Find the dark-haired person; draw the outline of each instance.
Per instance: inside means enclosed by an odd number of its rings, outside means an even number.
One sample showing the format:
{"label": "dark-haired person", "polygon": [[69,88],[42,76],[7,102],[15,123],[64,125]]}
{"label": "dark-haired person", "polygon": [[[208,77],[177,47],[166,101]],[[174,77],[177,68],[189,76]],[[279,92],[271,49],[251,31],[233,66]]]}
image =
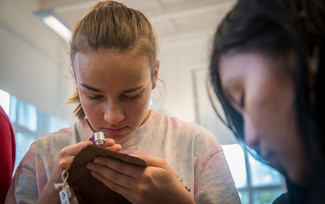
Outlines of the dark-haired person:
{"label": "dark-haired person", "polygon": [[[151,91],[156,87],[160,62],[156,59],[157,49],[156,36],[148,19],[140,12],[117,2],[105,1],[96,4],[81,20],[75,27],[70,44],[70,55],[76,86],[76,93],[69,101],[77,104],[76,115],[79,120],[74,126],[40,138],[33,144],[16,171],[13,183],[7,197],[8,201],[22,203],[59,203],[59,190],[54,189],[54,183],[62,183],[61,172],[69,167],[75,155],[90,143],[81,140],[88,140],[93,134],[92,130],[104,132],[107,142],[105,147],[138,156],[145,160],[149,166],[145,167],[133,166],[114,159],[95,157],[94,162],[90,162],[87,166],[94,177],[125,198],[131,203],[173,203],[182,204],[199,203],[203,204],[212,203],[241,203],[221,147],[212,134],[202,127],[191,123],[187,123],[158,112],[148,109]],[[72,197],[72,204],[78,201]]]}
{"label": "dark-haired person", "polygon": [[274,0],[270,1],[248,0],[239,0],[218,26],[214,39],[210,63],[210,80],[213,90],[220,102],[226,115],[224,121],[243,145],[251,148],[253,153],[281,172],[286,177],[288,192],[281,199],[289,199],[291,203],[325,203],[325,146],[324,101],[325,63],[324,43],[325,37],[325,2],[317,0]]}

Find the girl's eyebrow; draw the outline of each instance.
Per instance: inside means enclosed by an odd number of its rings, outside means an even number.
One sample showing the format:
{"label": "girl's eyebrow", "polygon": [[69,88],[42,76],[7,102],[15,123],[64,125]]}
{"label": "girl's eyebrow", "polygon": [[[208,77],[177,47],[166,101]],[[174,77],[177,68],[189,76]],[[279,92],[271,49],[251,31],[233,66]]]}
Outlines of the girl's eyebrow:
{"label": "girl's eyebrow", "polygon": [[146,85],[142,85],[140,86],[135,87],[128,89],[124,90],[123,93],[130,93],[144,88],[145,86]]}
{"label": "girl's eyebrow", "polygon": [[[144,88],[145,86],[146,85],[142,85],[135,87],[124,90],[123,93],[130,93]],[[84,84],[79,84],[89,90],[97,92],[101,92],[102,91],[98,89],[90,86],[86,84],[82,83]]]}
{"label": "girl's eyebrow", "polygon": [[92,91],[99,92],[101,92],[99,89],[92,87],[86,84],[79,84],[82,86]]}

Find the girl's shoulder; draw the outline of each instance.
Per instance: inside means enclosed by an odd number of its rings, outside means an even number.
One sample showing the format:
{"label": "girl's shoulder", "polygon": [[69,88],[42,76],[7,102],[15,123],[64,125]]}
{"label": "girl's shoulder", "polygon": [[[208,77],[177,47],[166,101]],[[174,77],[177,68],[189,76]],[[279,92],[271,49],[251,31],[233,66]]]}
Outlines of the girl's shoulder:
{"label": "girl's shoulder", "polygon": [[208,134],[212,134],[210,131],[198,124],[193,122],[184,121],[175,117],[167,115],[166,113],[152,111],[151,115],[149,120],[152,120],[149,122],[156,123],[162,126],[167,126],[170,128],[180,129],[186,131],[202,132]]}
{"label": "girl's shoulder", "polygon": [[49,133],[35,140],[34,144],[35,144],[38,149],[52,150],[56,149],[60,150],[65,147],[79,142],[82,140],[85,140],[85,137],[82,132],[80,128],[80,122],[76,122],[73,126],[64,128],[52,133]]}
{"label": "girl's shoulder", "polygon": [[150,118],[151,121],[148,121],[148,126],[151,126],[151,129],[154,129],[157,133],[157,131],[172,135],[176,140],[175,136],[180,138],[181,139],[189,139],[194,140],[198,142],[209,142],[218,143],[215,136],[208,130],[205,128],[195,123],[181,120],[175,117],[169,116],[165,113],[157,112],[152,111]]}

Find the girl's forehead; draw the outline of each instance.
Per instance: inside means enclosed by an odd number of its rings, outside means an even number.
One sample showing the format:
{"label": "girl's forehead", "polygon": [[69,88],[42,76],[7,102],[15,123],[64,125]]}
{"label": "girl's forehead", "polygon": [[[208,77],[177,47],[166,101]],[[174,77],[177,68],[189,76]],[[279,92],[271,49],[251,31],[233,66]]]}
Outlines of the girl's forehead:
{"label": "girl's forehead", "polygon": [[75,72],[81,69],[87,69],[87,70],[95,68],[97,69],[107,67],[113,67],[111,66],[122,68],[131,68],[150,67],[150,62],[148,56],[140,55],[136,53],[128,52],[123,52],[112,50],[95,50],[97,51],[78,52],[75,56],[73,62],[73,67]]}
{"label": "girl's forehead", "polygon": [[100,49],[95,49],[97,50],[92,49],[84,50],[86,51],[81,51],[77,52],[74,58],[76,61],[76,58],[79,58],[78,60],[82,60],[81,58],[92,59],[101,59],[108,58],[112,59],[112,60],[121,58],[129,60],[139,60],[137,61],[144,60],[148,60],[148,64],[149,62],[149,56],[141,52],[136,49],[125,50],[107,49],[102,48]]}
{"label": "girl's forehead", "polygon": [[128,80],[134,79],[141,78],[152,72],[151,71],[149,61],[145,56],[130,55],[117,52],[113,52],[110,50],[106,50],[102,52],[89,52],[85,53],[81,52],[77,53],[74,64],[75,73],[77,78],[84,80],[94,80],[107,81],[108,79],[112,81],[124,80]]}

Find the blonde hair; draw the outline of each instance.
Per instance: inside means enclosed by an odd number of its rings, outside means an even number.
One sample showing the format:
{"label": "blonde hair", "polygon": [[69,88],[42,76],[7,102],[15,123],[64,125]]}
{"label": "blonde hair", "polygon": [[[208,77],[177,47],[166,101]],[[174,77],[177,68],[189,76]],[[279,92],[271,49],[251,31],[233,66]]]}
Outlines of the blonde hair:
{"label": "blonde hair", "polygon": [[[141,12],[127,7],[120,3],[112,1],[104,1],[96,4],[81,20],[74,29],[70,44],[70,58],[72,65],[72,72],[75,77],[73,65],[76,53],[89,50],[110,49],[122,52],[128,51],[137,47],[139,54],[147,55],[153,72],[156,60],[157,48],[156,36],[151,24],[147,18]],[[68,99],[67,103],[75,103],[77,106],[74,111],[75,116],[80,120],[85,119],[85,114],[80,102],[78,91],[76,90],[71,98]]]}

